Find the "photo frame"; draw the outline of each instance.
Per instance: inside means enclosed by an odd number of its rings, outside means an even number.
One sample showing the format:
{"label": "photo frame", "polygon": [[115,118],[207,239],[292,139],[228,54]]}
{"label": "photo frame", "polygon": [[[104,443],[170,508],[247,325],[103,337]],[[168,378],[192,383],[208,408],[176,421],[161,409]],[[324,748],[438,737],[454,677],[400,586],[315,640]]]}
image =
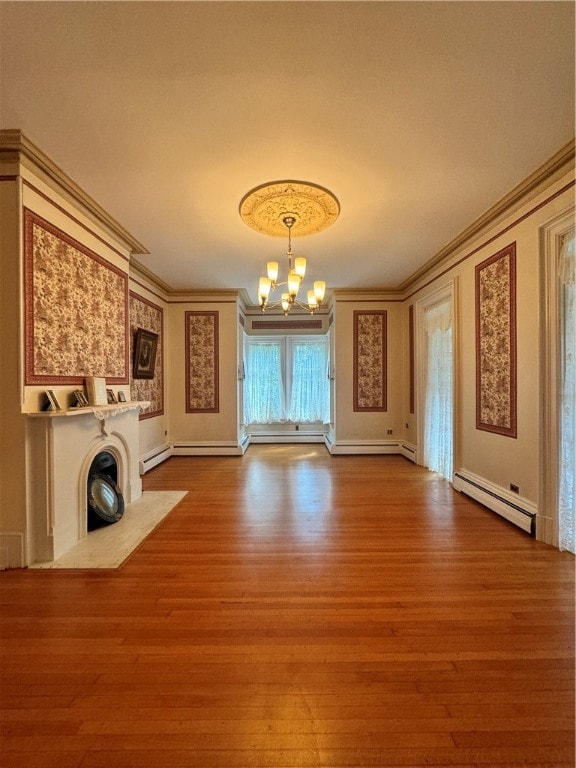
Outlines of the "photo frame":
{"label": "photo frame", "polygon": [[113,390],[112,389],[108,389],[106,390],[107,394],[107,400],[108,404],[115,404],[118,402],[115,394]]}
{"label": "photo frame", "polygon": [[47,400],[44,410],[53,410],[58,411],[62,410],[59,402],[53,390],[46,390],[45,393]]}
{"label": "photo frame", "polygon": [[118,401],[119,403],[123,403],[126,402],[126,398],[125,394],[123,390],[119,390],[118,393]]}
{"label": "photo frame", "polygon": [[85,380],[89,404],[93,406],[103,405],[107,405],[108,401],[106,385],[106,377],[87,377]]}
{"label": "photo frame", "polygon": [[134,342],[133,378],[138,379],[152,379],[154,376],[158,338],[158,334],[152,332],[138,327],[135,335]]}
{"label": "photo frame", "polygon": [[75,407],[88,407],[89,405],[88,400],[85,394],[82,390],[74,390],[73,395],[75,399]]}

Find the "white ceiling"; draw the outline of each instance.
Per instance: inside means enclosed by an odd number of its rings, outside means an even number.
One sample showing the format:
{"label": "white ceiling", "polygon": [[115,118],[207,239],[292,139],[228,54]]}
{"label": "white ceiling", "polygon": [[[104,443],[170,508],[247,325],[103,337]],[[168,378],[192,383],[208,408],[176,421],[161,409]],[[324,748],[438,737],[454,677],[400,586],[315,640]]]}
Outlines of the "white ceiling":
{"label": "white ceiling", "polygon": [[246,288],[254,301],[257,278],[270,257],[282,261],[286,243],[251,231],[239,217],[238,205],[245,192],[264,182],[282,179],[307,180],[329,188],[340,200],[341,216],[330,230],[294,241],[294,252],[309,257],[309,277],[326,280],[330,288],[396,287],[574,136],[574,2],[151,2],[0,2],[0,126],[20,129],[151,252],[137,259],[174,288]]}

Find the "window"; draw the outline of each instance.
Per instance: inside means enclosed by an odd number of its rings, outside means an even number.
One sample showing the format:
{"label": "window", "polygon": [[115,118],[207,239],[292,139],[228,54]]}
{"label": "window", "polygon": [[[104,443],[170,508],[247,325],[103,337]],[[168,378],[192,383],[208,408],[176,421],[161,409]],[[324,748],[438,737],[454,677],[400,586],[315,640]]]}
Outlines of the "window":
{"label": "window", "polygon": [[570,234],[565,236],[560,255],[559,273],[560,289],[560,356],[561,373],[560,377],[559,432],[559,482],[558,495],[559,517],[559,548],[574,553],[576,549],[576,411],[576,262],[574,229]]}
{"label": "window", "polygon": [[425,307],[422,321],[425,334],[425,369],[423,459],[424,465],[451,481],[453,470],[453,364],[452,299],[448,297],[432,305]]}
{"label": "window", "polygon": [[286,337],[262,338],[246,338],[244,348],[246,378],[244,385],[244,419],[246,424],[262,424],[289,421],[301,423],[312,422],[328,423],[329,417],[328,345],[326,337]]}

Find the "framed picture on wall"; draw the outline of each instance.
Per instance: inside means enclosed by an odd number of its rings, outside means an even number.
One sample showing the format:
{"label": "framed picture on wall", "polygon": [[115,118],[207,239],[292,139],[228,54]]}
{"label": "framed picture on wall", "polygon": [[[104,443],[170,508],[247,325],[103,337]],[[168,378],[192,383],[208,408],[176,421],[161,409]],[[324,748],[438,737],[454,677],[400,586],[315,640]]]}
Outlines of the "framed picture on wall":
{"label": "framed picture on wall", "polygon": [[135,335],[134,344],[133,378],[138,379],[152,379],[154,376],[156,357],[156,353],[158,342],[158,334],[152,332],[138,327]]}

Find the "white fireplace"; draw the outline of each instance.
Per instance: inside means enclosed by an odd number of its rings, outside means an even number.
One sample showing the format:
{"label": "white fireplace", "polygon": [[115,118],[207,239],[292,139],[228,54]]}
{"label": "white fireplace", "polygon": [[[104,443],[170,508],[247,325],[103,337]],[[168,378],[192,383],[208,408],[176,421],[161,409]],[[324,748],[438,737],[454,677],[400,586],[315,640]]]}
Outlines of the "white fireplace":
{"label": "white fireplace", "polygon": [[88,534],[87,511],[87,487],[89,470],[93,460],[102,451],[110,451],[117,464],[117,483],[127,505],[142,496],[142,486],[139,470],[139,411],[148,404],[141,402],[30,414],[27,424],[29,439],[28,472],[27,539],[27,563],[54,561],[67,552]]}

